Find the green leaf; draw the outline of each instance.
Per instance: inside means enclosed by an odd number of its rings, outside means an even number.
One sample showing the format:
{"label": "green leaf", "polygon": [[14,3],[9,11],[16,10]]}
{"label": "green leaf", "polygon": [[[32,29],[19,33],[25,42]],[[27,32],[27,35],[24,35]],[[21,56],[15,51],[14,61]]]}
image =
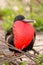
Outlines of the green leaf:
{"label": "green leaf", "polygon": [[39,58],[43,58],[43,54],[41,54],[40,53]]}
{"label": "green leaf", "polygon": [[26,62],[24,61],[20,64],[22,65],[26,65]]}
{"label": "green leaf", "polygon": [[8,65],[10,64],[6,62],[1,65]]}

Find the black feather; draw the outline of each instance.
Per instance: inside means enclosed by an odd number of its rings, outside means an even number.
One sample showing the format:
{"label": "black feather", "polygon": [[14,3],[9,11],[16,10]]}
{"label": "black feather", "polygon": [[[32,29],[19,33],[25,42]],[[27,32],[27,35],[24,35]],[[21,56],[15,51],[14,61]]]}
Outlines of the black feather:
{"label": "black feather", "polygon": [[26,18],[22,15],[19,15],[15,17],[14,22],[18,21],[16,20],[21,20],[21,21]]}
{"label": "black feather", "polygon": [[[8,43],[14,46],[13,37],[14,39],[13,34],[12,28],[9,30],[8,30],[5,36],[5,41],[9,35],[11,35],[8,40]],[[30,45],[26,46],[28,47],[22,50],[24,51],[31,50],[33,49],[34,41],[35,43],[36,33],[34,33],[34,37],[31,42]],[[22,20],[26,18],[22,15],[19,15],[15,17],[14,22],[18,21],[16,20]],[[10,51],[15,51],[13,49],[9,48]]]}

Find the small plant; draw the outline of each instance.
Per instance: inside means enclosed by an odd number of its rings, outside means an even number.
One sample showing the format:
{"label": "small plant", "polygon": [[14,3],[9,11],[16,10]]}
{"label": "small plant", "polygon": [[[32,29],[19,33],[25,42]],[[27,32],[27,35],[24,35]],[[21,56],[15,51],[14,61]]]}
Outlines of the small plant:
{"label": "small plant", "polygon": [[41,54],[38,56],[38,60],[37,58],[36,61],[39,65],[43,65],[43,54]]}
{"label": "small plant", "polygon": [[4,20],[3,19],[4,14],[2,9],[0,7],[0,20]]}
{"label": "small plant", "polygon": [[2,25],[2,26],[4,29],[6,31],[10,29],[14,20],[14,18],[16,14],[17,13],[13,12],[15,11],[8,8],[7,8],[3,10],[4,15],[3,18],[4,22],[5,21]]}
{"label": "small plant", "polygon": [[9,63],[5,62],[1,65],[9,65]]}
{"label": "small plant", "polygon": [[24,61],[22,61],[21,65],[26,65],[26,62]]}

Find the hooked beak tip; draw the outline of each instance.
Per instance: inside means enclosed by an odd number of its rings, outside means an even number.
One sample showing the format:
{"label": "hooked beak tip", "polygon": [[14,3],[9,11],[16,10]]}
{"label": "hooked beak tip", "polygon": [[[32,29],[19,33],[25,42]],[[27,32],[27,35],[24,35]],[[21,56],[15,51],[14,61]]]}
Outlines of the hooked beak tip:
{"label": "hooked beak tip", "polygon": [[36,20],[29,20],[23,19],[23,22],[35,23],[36,23]]}

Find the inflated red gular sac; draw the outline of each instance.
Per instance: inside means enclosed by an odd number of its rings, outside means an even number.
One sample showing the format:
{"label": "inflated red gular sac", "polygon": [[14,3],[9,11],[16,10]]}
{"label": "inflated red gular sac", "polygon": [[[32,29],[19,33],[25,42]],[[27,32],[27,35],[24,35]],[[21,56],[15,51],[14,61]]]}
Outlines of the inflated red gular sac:
{"label": "inflated red gular sac", "polygon": [[[8,40],[8,43],[12,45],[17,48],[26,52],[26,51],[33,50],[33,47],[36,35],[34,28],[30,23],[24,20],[26,18],[22,15],[19,15],[15,17],[13,25],[11,29],[7,31],[6,35],[5,36],[5,40]],[[12,51],[16,51],[13,49],[9,48],[11,52]]]}

